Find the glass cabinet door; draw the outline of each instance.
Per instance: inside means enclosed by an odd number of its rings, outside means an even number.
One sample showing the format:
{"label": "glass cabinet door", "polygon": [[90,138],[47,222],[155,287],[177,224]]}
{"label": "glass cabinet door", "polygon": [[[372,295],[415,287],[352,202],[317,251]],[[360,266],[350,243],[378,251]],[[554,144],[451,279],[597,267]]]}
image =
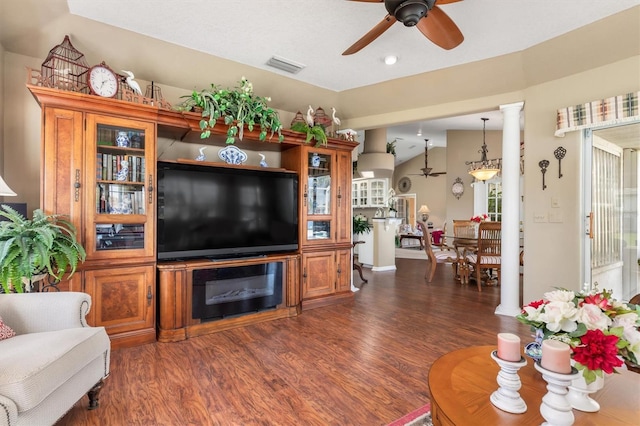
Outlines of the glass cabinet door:
{"label": "glass cabinet door", "polygon": [[93,164],[95,197],[90,197],[90,209],[94,213],[87,216],[94,219],[87,230],[87,252],[95,257],[109,257],[120,256],[116,252],[127,251],[126,256],[133,255],[127,250],[138,250],[141,255],[153,255],[152,225],[154,216],[153,181],[155,133],[153,125],[143,122],[88,115],[88,123],[87,136],[95,145]]}
{"label": "glass cabinet door", "polygon": [[385,181],[380,179],[376,180],[370,180],[370,207],[386,207],[385,203],[386,193],[385,194],[386,185]]}
{"label": "glass cabinet door", "polygon": [[333,158],[332,154],[319,151],[309,150],[307,156],[307,181],[305,185],[306,210],[307,222],[307,240],[326,240],[331,238],[332,226],[332,195],[331,191],[333,162]]}

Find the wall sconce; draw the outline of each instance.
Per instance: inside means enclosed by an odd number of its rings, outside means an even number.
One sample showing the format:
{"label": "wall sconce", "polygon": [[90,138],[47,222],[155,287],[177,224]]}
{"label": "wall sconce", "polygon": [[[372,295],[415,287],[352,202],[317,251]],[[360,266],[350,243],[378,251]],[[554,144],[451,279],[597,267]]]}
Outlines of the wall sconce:
{"label": "wall sconce", "polygon": [[418,213],[422,215],[422,221],[426,223],[429,217],[430,210],[427,206],[426,204],[424,205],[422,205],[418,211]]}

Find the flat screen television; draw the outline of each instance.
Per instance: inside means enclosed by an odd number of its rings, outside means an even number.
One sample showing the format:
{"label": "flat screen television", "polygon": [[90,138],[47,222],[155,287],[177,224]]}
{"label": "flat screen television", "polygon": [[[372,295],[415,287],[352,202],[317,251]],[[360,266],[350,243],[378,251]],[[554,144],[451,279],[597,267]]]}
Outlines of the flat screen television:
{"label": "flat screen television", "polygon": [[202,165],[159,161],[157,171],[157,255],[159,260],[199,258],[223,258],[244,257],[280,252],[294,251],[298,249],[298,175],[292,172],[216,167]]}

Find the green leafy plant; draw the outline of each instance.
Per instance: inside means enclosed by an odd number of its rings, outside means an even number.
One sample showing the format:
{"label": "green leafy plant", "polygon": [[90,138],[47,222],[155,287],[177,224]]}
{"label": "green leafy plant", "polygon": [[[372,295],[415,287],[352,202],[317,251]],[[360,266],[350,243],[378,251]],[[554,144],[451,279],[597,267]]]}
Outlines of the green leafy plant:
{"label": "green leafy plant", "polygon": [[22,280],[30,281],[33,276],[46,273],[56,280],[60,280],[69,268],[69,277],[75,272],[79,262],[84,262],[87,253],[78,241],[75,227],[69,220],[60,215],[47,215],[42,210],[38,209],[33,212],[33,219],[27,219],[9,206],[1,205],[0,215],[8,220],[0,222],[0,282],[5,293],[13,290],[20,292],[24,291]]}
{"label": "green leafy plant", "polygon": [[371,229],[371,226],[365,218],[354,216],[353,219],[353,234],[358,235],[366,233],[369,233]]}
{"label": "green leafy plant", "polygon": [[395,140],[391,142],[387,142],[386,147],[386,152],[392,154],[395,158],[396,154],[396,146],[397,140]]}
{"label": "green leafy plant", "polygon": [[327,136],[324,128],[321,124],[316,124],[312,127],[305,122],[296,122],[291,126],[291,130],[303,133],[306,133],[306,138],[305,142],[308,143],[313,139],[316,140],[316,146],[327,146]]}
{"label": "green leafy plant", "polygon": [[281,134],[282,126],[277,111],[266,104],[272,100],[268,97],[256,96],[253,92],[253,85],[243,76],[238,86],[232,89],[223,89],[212,83],[210,88],[192,92],[191,95],[183,96],[185,100],[177,106],[177,110],[184,110],[201,109],[202,119],[199,123],[202,139],[210,138],[211,129],[215,127],[218,119],[222,117],[227,128],[226,144],[233,144],[236,137],[242,141],[245,125],[250,132],[258,125],[260,129],[259,140],[264,141],[267,137],[272,138],[274,134],[278,134],[278,139],[281,143],[285,137]]}

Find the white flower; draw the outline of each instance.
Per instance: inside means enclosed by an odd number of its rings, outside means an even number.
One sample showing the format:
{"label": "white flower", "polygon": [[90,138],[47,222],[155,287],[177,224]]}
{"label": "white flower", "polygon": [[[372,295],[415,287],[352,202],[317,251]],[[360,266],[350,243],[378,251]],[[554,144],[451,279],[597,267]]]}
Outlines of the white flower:
{"label": "white flower", "polygon": [[540,322],[544,321],[541,318],[542,312],[544,305],[540,305],[537,309],[531,306],[527,306],[523,307],[523,311],[527,314],[527,319],[533,322]]}
{"label": "white flower", "polygon": [[546,323],[546,327],[549,331],[556,332],[562,331],[567,332],[574,332],[577,328],[576,318],[578,310],[572,302],[555,301],[551,301],[545,305],[544,312],[540,317],[541,320]]}
{"label": "white flower", "polygon": [[578,311],[577,321],[585,324],[585,325],[588,330],[594,330],[598,329],[603,331],[607,330],[612,323],[612,320],[596,305],[585,303]]}
{"label": "white flower", "polygon": [[555,290],[553,291],[544,293],[544,297],[550,302],[571,302],[575,299],[575,294],[573,291],[563,290]]}

